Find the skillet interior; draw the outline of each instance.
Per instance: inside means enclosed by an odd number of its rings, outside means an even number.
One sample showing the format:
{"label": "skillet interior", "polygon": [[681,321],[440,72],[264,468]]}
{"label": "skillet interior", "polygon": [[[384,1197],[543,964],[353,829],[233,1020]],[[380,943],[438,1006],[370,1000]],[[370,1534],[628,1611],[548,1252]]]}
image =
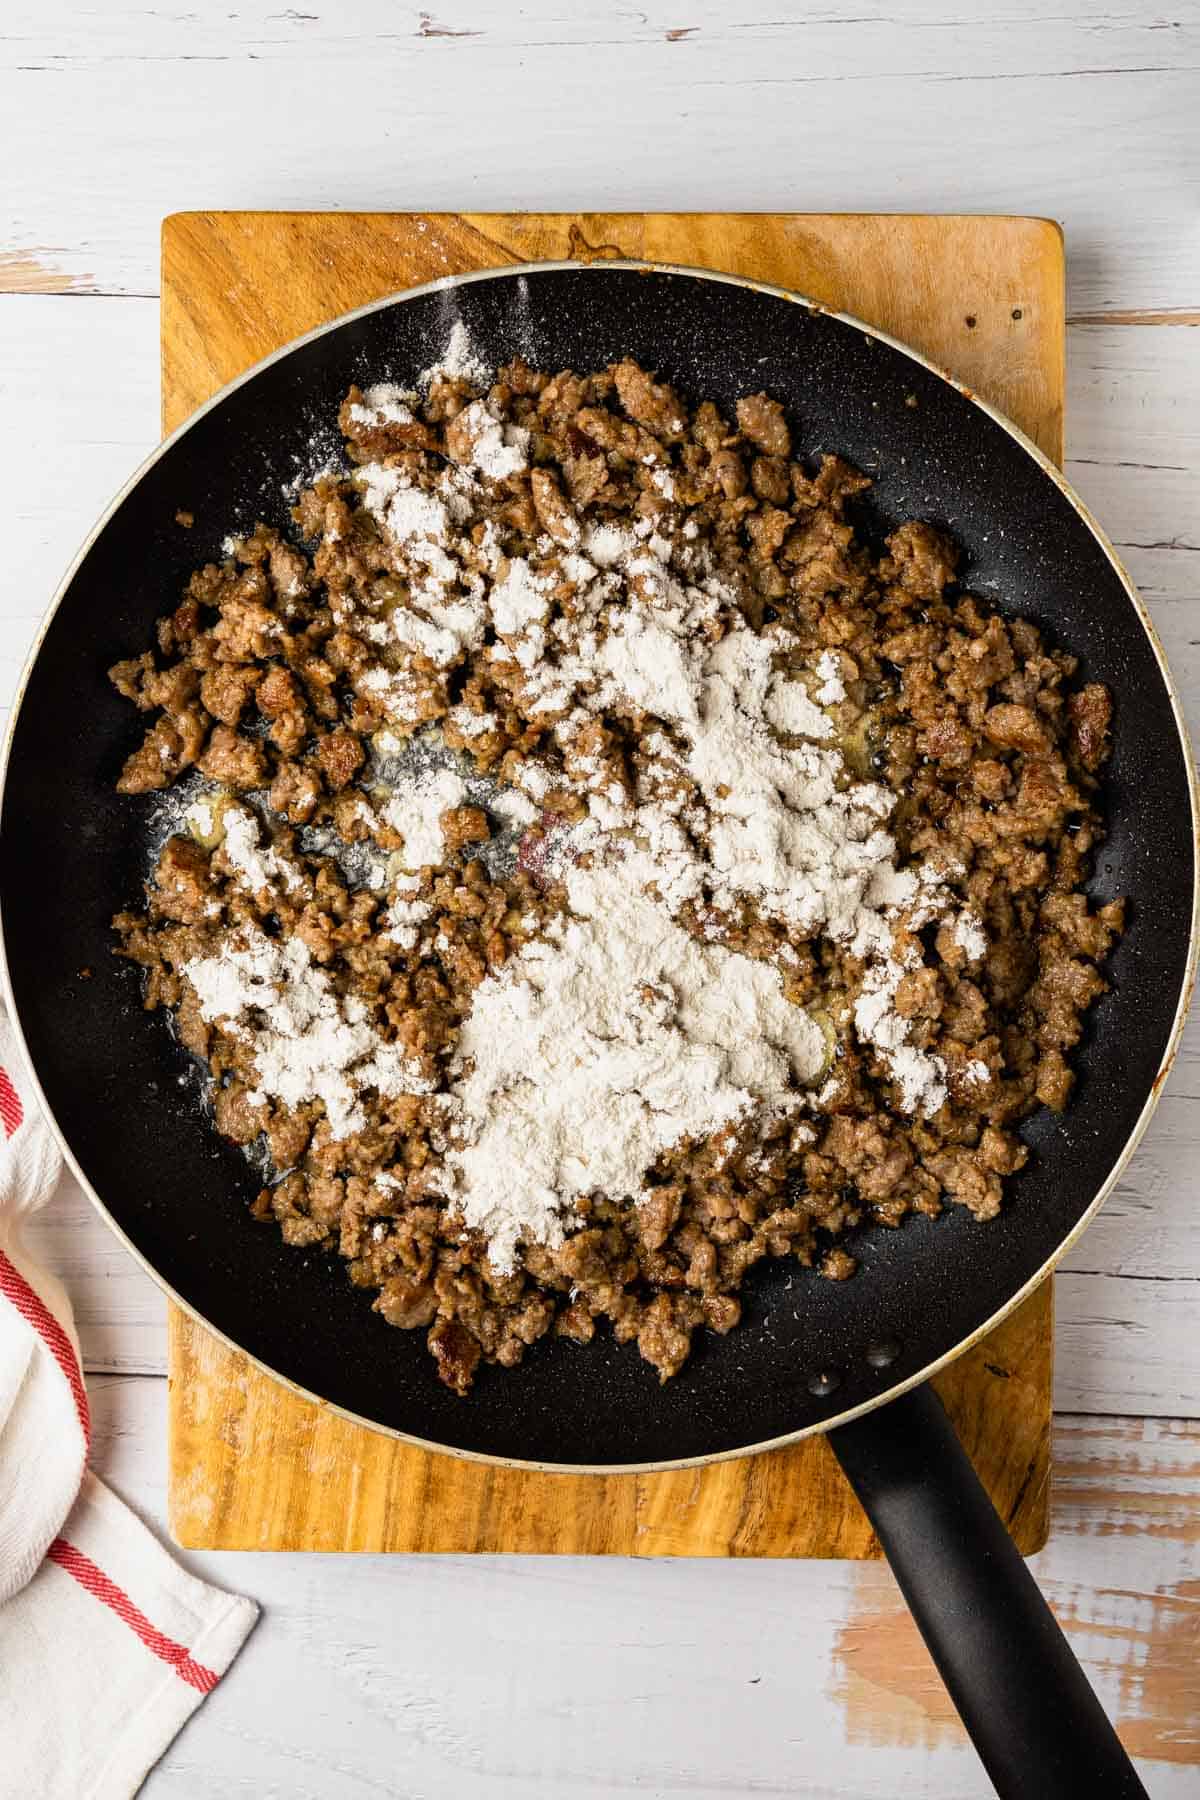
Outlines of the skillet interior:
{"label": "skillet interior", "polygon": [[[11,985],[29,1051],[53,1114],[83,1174],[140,1254],[186,1303],[256,1358],[325,1399],[391,1429],[478,1455],[591,1466],[669,1461],[731,1452],[821,1424],[906,1379],[969,1337],[1047,1261],[1081,1218],[1121,1154],[1160,1069],[1188,968],[1194,869],[1189,763],[1154,649],[1112,562],[1060,489],[999,424],[926,367],[856,326],[773,293],[698,275],[605,266],[502,274],[408,297],[349,319],[272,362],[197,420],[146,473],[89,547],[46,631],[13,733],[4,803],[0,898]],[[1110,834],[1096,865],[1094,894],[1130,896],[1132,921],[1111,962],[1112,991],[1090,1012],[1074,1105],[1062,1122],[1038,1114],[1025,1133],[1036,1151],[999,1220],[981,1228],[962,1212],[857,1234],[858,1278],[837,1285],[787,1263],[755,1270],[742,1327],[726,1339],[703,1338],[683,1373],[664,1388],[632,1349],[544,1340],[515,1375],[482,1367],[472,1399],[458,1402],[435,1381],[419,1335],[391,1330],[349,1285],[339,1259],[291,1250],[245,1217],[257,1182],[238,1153],[215,1138],[164,1022],[141,1014],[136,973],[112,958],[108,919],[139,894],[149,801],[117,797],[111,785],[140,728],[103,676],[110,662],[141,650],[188,576],[233,526],[287,521],[282,484],[335,446],[336,407],[352,380],[409,380],[436,356],[458,316],[490,363],[519,351],[540,367],[594,368],[630,352],[696,400],[767,388],[787,403],[801,451],[838,450],[876,478],[868,525],[920,515],[948,528],[965,548],[968,585],[1035,620],[1082,657],[1084,677],[1107,681],[1117,697],[1116,746],[1106,789]],[[888,1371],[868,1366],[866,1347],[885,1338],[901,1346]],[[806,1385],[817,1368],[840,1372],[838,1390],[820,1399]],[[195,530],[173,524],[178,506],[195,512]]]}

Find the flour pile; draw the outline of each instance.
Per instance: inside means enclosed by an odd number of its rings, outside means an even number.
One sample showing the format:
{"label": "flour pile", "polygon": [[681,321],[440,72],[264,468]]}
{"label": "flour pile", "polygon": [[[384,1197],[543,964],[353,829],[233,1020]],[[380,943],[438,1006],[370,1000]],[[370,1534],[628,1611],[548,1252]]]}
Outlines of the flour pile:
{"label": "flour pile", "polygon": [[819,1026],[785,998],[778,973],[768,965],[700,943],[639,889],[655,880],[654,862],[637,852],[620,861],[571,871],[566,880],[570,913],[550,928],[549,941],[533,942],[509,972],[483,982],[460,1039],[455,1090],[469,1144],[449,1157],[466,1223],[487,1235],[493,1265],[511,1270],[521,1240],[559,1244],[575,1201],[592,1193],[636,1201],[657,1155],[686,1139],[700,1139],[765,1107],[792,1109],[799,1103],[794,1084],[811,1081],[826,1063],[826,1041]]}

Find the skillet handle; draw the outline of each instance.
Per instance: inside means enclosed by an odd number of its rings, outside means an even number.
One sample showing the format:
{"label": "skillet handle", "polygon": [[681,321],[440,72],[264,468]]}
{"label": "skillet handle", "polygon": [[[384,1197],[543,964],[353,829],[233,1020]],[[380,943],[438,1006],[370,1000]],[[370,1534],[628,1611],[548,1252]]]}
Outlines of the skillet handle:
{"label": "skillet handle", "polygon": [[830,1444],[870,1519],[922,1635],[1001,1800],[1127,1800],[1146,1800],[1146,1791],[1047,1604],[986,1494],[934,1390],[924,1385],[828,1434]]}

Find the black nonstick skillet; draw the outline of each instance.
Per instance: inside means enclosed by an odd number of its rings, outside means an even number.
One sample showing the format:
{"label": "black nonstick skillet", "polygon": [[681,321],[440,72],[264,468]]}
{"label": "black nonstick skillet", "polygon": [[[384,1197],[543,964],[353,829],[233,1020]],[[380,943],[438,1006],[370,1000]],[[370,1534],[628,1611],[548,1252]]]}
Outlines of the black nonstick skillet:
{"label": "black nonstick skillet", "polygon": [[[362,310],[297,342],[224,390],[154,455],[98,525],[61,588],[30,665],[8,746],[0,893],[10,998],[48,1109],[79,1177],[131,1249],[180,1303],[272,1372],[372,1425],[456,1453],[554,1468],[640,1469],[733,1456],[825,1430],[867,1510],[998,1791],[1009,1797],[1136,1795],[1143,1790],[1009,1538],[983,1494],[925,1378],[975,1341],[1043,1277],[1086,1225],[1138,1142],[1174,1052],[1190,985],[1195,941],[1195,799],[1192,763],[1175,690],[1144,609],[1106,541],[1057,473],[1014,428],[913,354],[869,328],[778,291],[706,273],[608,263],[534,266],[436,284]],[[1091,882],[1096,898],[1129,897],[1129,926],[1110,962],[1111,991],[1089,1013],[1072,1107],[1063,1118],[1037,1114],[1024,1130],[1033,1153],[997,1221],[981,1227],[962,1210],[857,1234],[858,1276],[838,1284],[772,1262],[755,1269],[740,1330],[705,1340],[680,1376],[664,1387],[631,1349],[544,1340],[515,1374],[485,1369],[465,1403],[435,1381],[419,1334],[388,1328],[332,1258],[296,1252],[246,1219],[257,1178],[200,1113],[183,1054],[162,1023],[141,1013],[136,974],[111,956],[110,917],[141,891],[149,802],[116,795],[113,781],[139,730],[103,672],[151,642],[153,623],[234,523],[288,523],[283,485],[313,460],[351,382],[409,381],[436,357],[458,318],[483,359],[590,370],[629,353],[692,395],[731,409],[737,394],[764,388],[785,401],[801,452],[838,451],[870,474],[875,525],[918,516],[945,526],[963,546],[968,586],[1038,623],[1116,696],[1115,749],[1104,788],[1108,830]],[[190,533],[173,522],[180,506],[196,515]]]}

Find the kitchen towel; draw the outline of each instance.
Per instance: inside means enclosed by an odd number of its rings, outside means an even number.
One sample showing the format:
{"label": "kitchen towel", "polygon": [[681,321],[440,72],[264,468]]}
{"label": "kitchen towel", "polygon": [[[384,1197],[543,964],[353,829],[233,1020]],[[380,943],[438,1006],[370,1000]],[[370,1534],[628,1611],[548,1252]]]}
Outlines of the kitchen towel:
{"label": "kitchen towel", "polygon": [[61,1283],[32,1263],[21,1235],[24,1222],[52,1195],[61,1171],[61,1154],[40,1112],[9,1021],[0,1010],[0,1791],[29,1800],[128,1800],[195,1708],[218,1683],[258,1618],[255,1603],[204,1584],[181,1569],[134,1514],[87,1469],[91,1420],[70,1305]]}

